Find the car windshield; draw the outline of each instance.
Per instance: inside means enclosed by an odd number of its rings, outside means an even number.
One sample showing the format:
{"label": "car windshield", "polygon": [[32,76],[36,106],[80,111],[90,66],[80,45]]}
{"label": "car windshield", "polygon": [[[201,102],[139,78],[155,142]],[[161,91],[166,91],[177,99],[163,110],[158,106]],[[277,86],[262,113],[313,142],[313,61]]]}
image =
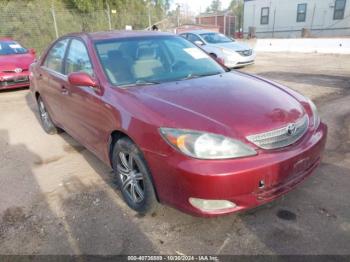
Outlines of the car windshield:
{"label": "car windshield", "polygon": [[222,34],[216,33],[204,33],[199,35],[208,43],[212,44],[225,43],[231,42],[235,41],[231,39]]}
{"label": "car windshield", "polygon": [[12,41],[3,41],[5,42],[0,42],[0,55],[7,55],[20,54],[24,54],[28,52],[28,50],[27,49],[22,47],[21,45],[16,42]]}
{"label": "car windshield", "polygon": [[95,47],[101,63],[106,74],[112,84],[119,86],[127,86],[153,84],[172,81],[176,81],[224,73],[226,71],[219,64],[203,51],[188,41],[180,37],[172,36],[154,36],[150,37],[142,37],[121,39],[105,40],[100,40],[95,42]]}

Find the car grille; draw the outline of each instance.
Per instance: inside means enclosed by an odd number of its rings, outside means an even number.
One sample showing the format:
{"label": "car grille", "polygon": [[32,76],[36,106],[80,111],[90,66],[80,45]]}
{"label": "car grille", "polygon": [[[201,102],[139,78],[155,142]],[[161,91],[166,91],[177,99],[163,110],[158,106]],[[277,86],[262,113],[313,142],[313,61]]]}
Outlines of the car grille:
{"label": "car grille", "polygon": [[252,49],[248,49],[250,50],[238,51],[236,52],[243,56],[251,56],[252,54]]}
{"label": "car grille", "polygon": [[[11,70],[3,70],[0,72],[7,73],[16,73],[15,69]],[[27,69],[22,69],[21,73],[22,72],[25,72],[29,70]]]}
{"label": "car grille", "polygon": [[306,115],[300,119],[296,122],[281,128],[267,132],[248,136],[247,139],[259,147],[265,149],[276,149],[284,147],[292,144],[296,142],[306,133],[309,123],[309,119],[307,115]]}
{"label": "car grille", "polygon": [[251,61],[239,62],[238,61],[237,65],[241,65],[250,64],[254,62],[254,60],[249,60]]}
{"label": "car grille", "polygon": [[9,79],[5,81],[0,81],[0,87],[4,87],[11,86],[19,84],[29,84],[29,80],[28,76],[20,76],[22,77],[18,77],[13,79]]}

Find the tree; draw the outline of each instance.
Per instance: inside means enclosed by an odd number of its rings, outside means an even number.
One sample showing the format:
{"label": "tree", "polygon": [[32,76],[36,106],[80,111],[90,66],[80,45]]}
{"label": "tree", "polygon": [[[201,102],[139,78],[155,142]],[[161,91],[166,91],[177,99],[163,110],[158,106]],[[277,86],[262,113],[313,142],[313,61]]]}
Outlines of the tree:
{"label": "tree", "polygon": [[231,0],[231,2],[229,6],[228,10],[232,11],[232,12],[237,18],[238,23],[237,24],[238,29],[241,30],[243,25],[243,20],[244,4],[243,0]]}
{"label": "tree", "polygon": [[212,12],[216,12],[221,11],[222,7],[222,5],[221,0],[213,0],[211,4],[207,9],[207,11]]}
{"label": "tree", "polygon": [[101,31],[109,29],[109,23],[107,13],[107,3],[111,10],[115,10],[111,15],[111,21],[113,29],[124,29],[126,25],[132,25],[134,29],[145,29],[148,25],[148,14],[150,10],[152,18],[152,22],[157,22],[163,19],[169,9],[170,0],[0,0],[0,37],[6,36],[11,37],[21,42],[25,47],[29,47],[37,49],[39,55],[56,37],[55,30],[53,23],[53,12],[55,15],[59,35],[61,36],[67,33],[85,31]]}

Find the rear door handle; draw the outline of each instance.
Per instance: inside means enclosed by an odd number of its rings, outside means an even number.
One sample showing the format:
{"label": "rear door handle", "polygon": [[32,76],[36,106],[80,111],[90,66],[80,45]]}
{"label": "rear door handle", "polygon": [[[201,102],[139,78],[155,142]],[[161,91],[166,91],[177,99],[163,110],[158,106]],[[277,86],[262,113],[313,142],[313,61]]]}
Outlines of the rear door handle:
{"label": "rear door handle", "polygon": [[61,93],[64,95],[68,95],[69,94],[69,90],[64,86],[61,86]]}

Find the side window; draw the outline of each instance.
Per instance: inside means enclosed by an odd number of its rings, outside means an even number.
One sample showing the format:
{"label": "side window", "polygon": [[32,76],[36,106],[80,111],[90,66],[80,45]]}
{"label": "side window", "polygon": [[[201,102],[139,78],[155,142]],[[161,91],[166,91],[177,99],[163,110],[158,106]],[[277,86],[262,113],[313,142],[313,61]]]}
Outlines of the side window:
{"label": "side window", "polygon": [[190,42],[195,43],[195,41],[198,41],[203,42],[199,37],[193,34],[188,34],[187,38]]}
{"label": "side window", "polygon": [[48,68],[54,71],[61,73],[63,73],[63,61],[65,53],[69,39],[65,39],[56,43],[50,50],[45,60],[43,65]]}
{"label": "side window", "polygon": [[86,48],[84,44],[80,40],[74,39],[72,39],[68,52],[66,59],[65,70],[66,75],[67,75],[74,72],[84,72],[90,75],[93,75],[92,65]]}
{"label": "side window", "polygon": [[260,23],[263,25],[265,24],[269,24],[269,7],[265,7],[261,8],[261,19]]}
{"label": "side window", "polygon": [[333,19],[335,20],[339,20],[344,19],[344,15],[346,3],[346,0],[337,0],[335,1],[334,14]]}
{"label": "side window", "polygon": [[298,4],[297,7],[297,22],[305,22],[306,18],[307,4],[305,3],[303,4]]}
{"label": "side window", "polygon": [[185,34],[180,34],[180,36],[186,39],[188,38],[188,34],[184,33]]}

